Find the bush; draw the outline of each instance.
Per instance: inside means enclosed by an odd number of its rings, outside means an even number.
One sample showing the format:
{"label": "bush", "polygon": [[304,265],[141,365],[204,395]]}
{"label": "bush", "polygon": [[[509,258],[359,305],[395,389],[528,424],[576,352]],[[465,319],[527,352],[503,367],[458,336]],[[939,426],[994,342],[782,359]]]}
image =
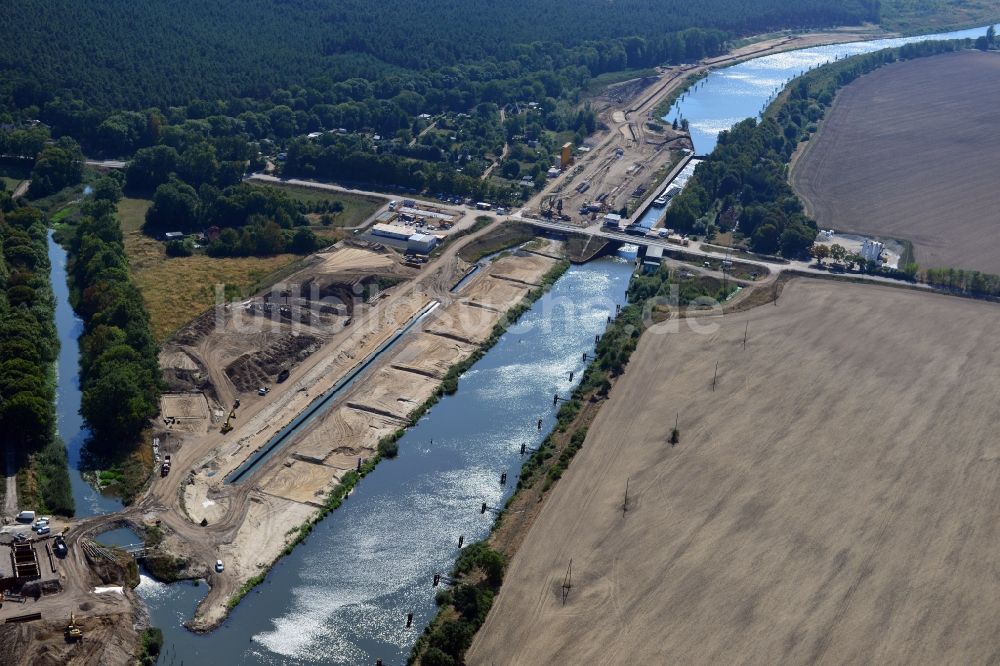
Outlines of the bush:
{"label": "bush", "polygon": [[162,629],[151,627],[145,630],[142,635],[141,652],[139,656],[139,662],[145,666],[150,666],[156,663],[162,649],[163,643],[163,638]]}
{"label": "bush", "polygon": [[187,257],[193,255],[193,249],[190,244],[182,240],[173,240],[166,243],[165,250],[167,257]]}
{"label": "bush", "polygon": [[377,449],[380,456],[386,458],[395,458],[398,454],[399,448],[397,438],[393,436],[382,437],[378,443]]}
{"label": "bush", "polygon": [[422,666],[454,666],[458,663],[453,658],[436,647],[430,647],[424,654],[421,659]]}

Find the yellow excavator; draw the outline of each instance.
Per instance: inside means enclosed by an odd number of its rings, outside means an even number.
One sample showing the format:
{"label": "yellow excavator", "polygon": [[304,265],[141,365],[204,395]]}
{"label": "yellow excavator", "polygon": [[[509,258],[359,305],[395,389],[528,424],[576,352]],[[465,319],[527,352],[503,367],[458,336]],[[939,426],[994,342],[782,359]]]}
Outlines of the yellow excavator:
{"label": "yellow excavator", "polygon": [[236,399],[234,404],[225,422],[221,428],[221,432],[225,434],[233,430],[233,425],[232,427],[231,421],[236,419],[236,410],[240,405],[240,400]]}
{"label": "yellow excavator", "polygon": [[70,621],[65,630],[65,637],[68,642],[76,642],[82,640],[83,636],[83,633],[79,625],[75,622],[75,614],[71,613]]}
{"label": "yellow excavator", "polygon": [[232,427],[231,421],[236,418],[236,414],[235,409],[233,409],[222,426],[220,431],[225,434],[233,430],[233,425]]}

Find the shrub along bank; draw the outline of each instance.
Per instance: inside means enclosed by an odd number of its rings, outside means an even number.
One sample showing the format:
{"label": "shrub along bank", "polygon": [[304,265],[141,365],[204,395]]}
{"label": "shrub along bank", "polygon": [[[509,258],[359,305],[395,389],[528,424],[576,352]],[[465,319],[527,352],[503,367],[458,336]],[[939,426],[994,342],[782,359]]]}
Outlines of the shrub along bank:
{"label": "shrub along bank", "polygon": [[18,494],[20,507],[71,516],[74,510],[65,450],[55,434],[55,382],[54,365],[58,352],[58,340],[54,322],[54,299],[51,288],[45,219],[39,210],[29,207],[15,208],[7,202],[8,211],[0,211],[0,355],[0,429],[4,434],[4,453],[12,450],[18,469]]}

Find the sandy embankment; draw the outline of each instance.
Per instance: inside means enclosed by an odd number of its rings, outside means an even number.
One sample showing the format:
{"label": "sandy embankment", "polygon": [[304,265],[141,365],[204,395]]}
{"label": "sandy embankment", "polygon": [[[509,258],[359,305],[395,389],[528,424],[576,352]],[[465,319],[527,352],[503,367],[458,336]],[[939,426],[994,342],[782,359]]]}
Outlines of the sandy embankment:
{"label": "sandy embankment", "polygon": [[[317,511],[330,491],[359,460],[374,456],[379,439],[408,424],[408,414],[432,396],[448,369],[474,351],[509,307],[519,303],[555,264],[556,260],[532,254],[500,258],[464,287],[453,302],[436,310],[419,332],[415,332],[376,365],[369,377],[351,388],[336,404],[267,464],[274,471],[255,481],[246,513],[229,542],[218,549],[236,588],[269,566],[293,537],[288,531],[304,522]],[[210,486],[220,484],[226,470],[235,468],[245,456],[232,456],[242,445],[238,443],[232,453],[223,452],[217,471],[202,469],[185,491],[187,511],[195,521],[211,513],[216,519],[226,514],[225,500],[213,501]],[[211,604],[199,609],[198,629],[206,629],[224,618],[226,599],[213,599]],[[263,415],[256,418],[273,430]],[[264,443],[263,434],[253,440]],[[342,372],[327,371],[338,377]]]}

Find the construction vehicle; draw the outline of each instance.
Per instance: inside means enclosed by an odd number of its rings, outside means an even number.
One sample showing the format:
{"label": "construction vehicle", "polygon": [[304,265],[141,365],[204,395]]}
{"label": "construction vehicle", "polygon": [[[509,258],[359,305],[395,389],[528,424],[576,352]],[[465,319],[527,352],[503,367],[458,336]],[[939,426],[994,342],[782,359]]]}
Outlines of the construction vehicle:
{"label": "construction vehicle", "polygon": [[230,422],[236,418],[236,413],[234,408],[230,413],[225,422],[221,428],[221,433],[225,434],[233,430],[233,426]]}
{"label": "construction vehicle", "polygon": [[55,537],[54,544],[54,551],[56,556],[60,558],[65,557],[68,552],[68,548],[64,538],[63,534],[60,534]]}
{"label": "construction vehicle", "polygon": [[65,630],[65,637],[68,642],[74,642],[81,641],[83,637],[83,633],[81,628],[75,621],[75,617],[74,613],[71,613],[70,621]]}
{"label": "construction vehicle", "polygon": [[164,461],[161,466],[161,477],[164,477],[168,475],[170,470],[171,464],[171,458],[169,454],[165,456]]}

